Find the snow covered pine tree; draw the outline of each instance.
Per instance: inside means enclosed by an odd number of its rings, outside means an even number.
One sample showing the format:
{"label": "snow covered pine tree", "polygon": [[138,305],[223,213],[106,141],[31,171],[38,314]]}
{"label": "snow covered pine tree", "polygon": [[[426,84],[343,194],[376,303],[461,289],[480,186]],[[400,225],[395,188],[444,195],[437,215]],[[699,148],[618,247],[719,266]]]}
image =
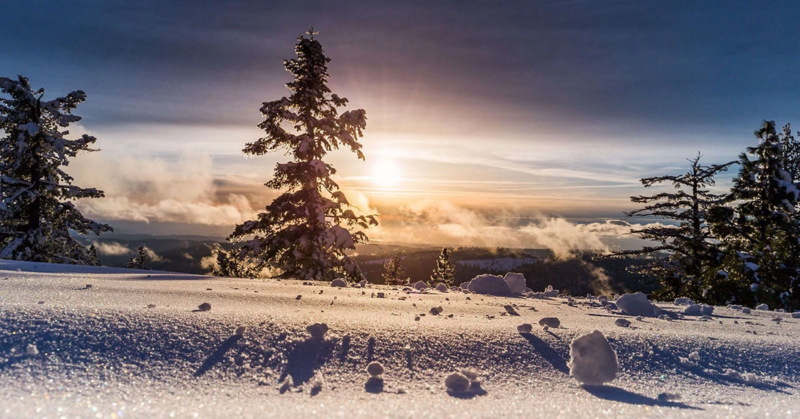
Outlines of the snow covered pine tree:
{"label": "snow covered pine tree", "polygon": [[450,255],[447,248],[443,248],[441,253],[436,262],[436,266],[431,277],[432,284],[441,283],[449,286],[454,284],[455,276],[455,265],[450,260]]}
{"label": "snow covered pine tree", "polygon": [[409,278],[402,266],[401,257],[395,256],[390,258],[390,260],[384,264],[384,269],[385,271],[382,275],[386,285],[403,285],[409,283]]}
{"label": "snow covered pine tree", "polygon": [[[330,150],[348,147],[360,159],[365,159],[358,139],[366,125],[365,111],[361,109],[338,114],[337,108],[347,105],[348,100],[331,93],[326,84],[328,78],[327,59],[313,29],[307,32],[309,39],[301,34],[295,47],[297,58],[284,61],[284,68],[294,76],[294,80],[286,85],[293,94],[278,100],[264,103],[260,111],[266,119],[258,126],[266,132],[266,136],[245,146],[244,153],[257,156],[278,150],[287,150],[293,157],[292,161],[276,165],[274,178],[265,185],[276,190],[286,189],[284,193],[273,201],[257,219],[238,225],[228,239],[232,241],[247,240],[238,252],[239,258],[259,260],[262,266],[278,271],[281,278],[328,280],[343,276],[351,280],[360,280],[364,277],[356,263],[346,252],[368,239],[363,231],[350,232],[350,228],[367,228],[378,223],[374,216],[355,215],[339,186],[330,178],[337,171],[322,160]],[[291,132],[284,129],[285,124],[292,126]]]}
{"label": "snow covered pine tree", "polygon": [[0,77],[0,91],[10,97],[0,98],[0,128],[7,134],[0,141],[0,258],[43,262],[98,265],[100,261],[72,236],[71,232],[86,235],[112,231],[111,227],[85,218],[71,201],[76,199],[104,197],[103,192],[92,188],[82,188],[72,185],[73,178],[61,168],[69,164],[69,160],[82,151],[98,151],[89,147],[97,138],[87,135],[75,140],[65,139],[68,132],[59,130],[82,119],[70,113],[87,97],[82,91],[75,91],[66,96],[49,101],[42,101],[43,89],[33,90],[27,78],[19,76],[17,80]]}
{"label": "snow covered pine tree", "polygon": [[784,144],[793,141],[787,128],[783,134],[777,134],[774,121],[764,121],[762,127],[754,134],[760,140],[757,146],[747,148],[747,152],[740,155],[741,170],[726,201],[736,206],[721,206],[711,214],[714,230],[726,252],[723,274],[750,286],[735,296],[738,304],[768,303],[770,307],[800,308],[800,226],[798,222],[796,209],[800,192],[785,165],[792,156],[785,154]]}
{"label": "snow covered pine tree", "polygon": [[698,301],[705,301],[713,278],[705,278],[708,268],[718,264],[718,251],[707,220],[707,212],[723,203],[726,195],[711,193],[707,187],[715,185],[714,176],[726,170],[736,162],[730,162],[720,165],[705,166],[700,164],[701,154],[694,158],[689,160],[690,166],[689,171],[684,174],[645,178],[641,179],[642,185],[647,188],[662,183],[671,183],[677,191],[673,192],[663,192],[648,196],[632,196],[631,202],[645,204],[644,208],[627,213],[627,217],[660,217],[677,223],[677,225],[658,225],[630,231],[642,239],[660,243],[655,246],[645,246],[641,249],[618,252],[614,255],[638,255],[665,252],[669,255],[665,258],[635,269],[637,273],[657,278],[663,287],[656,292],[657,298],[667,300],[679,297],[689,297]]}

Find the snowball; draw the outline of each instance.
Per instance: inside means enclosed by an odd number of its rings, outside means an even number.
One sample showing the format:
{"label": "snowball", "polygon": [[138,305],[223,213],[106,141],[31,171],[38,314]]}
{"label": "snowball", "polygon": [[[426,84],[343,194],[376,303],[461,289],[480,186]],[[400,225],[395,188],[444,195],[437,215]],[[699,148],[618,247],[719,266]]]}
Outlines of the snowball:
{"label": "snowball", "polygon": [[384,372],[385,370],[382,364],[376,361],[372,361],[374,362],[369,363],[366,370],[371,377],[376,377],[381,376]]}
{"label": "snowball", "polygon": [[328,331],[328,326],[324,323],[315,323],[307,326],[306,330],[314,339],[321,340]]}
{"label": "snowball", "polygon": [[525,323],[518,326],[517,329],[519,333],[530,333],[532,330],[532,325],[530,324]]}
{"label": "snowball", "polygon": [[430,310],[430,314],[434,315],[438,315],[443,312],[443,308],[440,306],[438,307],[432,307]]}
{"label": "snowball", "polygon": [[445,381],[445,385],[448,391],[455,393],[463,393],[468,391],[471,385],[471,380],[464,375],[457,373],[452,373],[446,377]]}
{"label": "snowball", "polygon": [[581,383],[589,385],[600,385],[613,380],[619,368],[617,356],[602,333],[596,330],[591,333],[585,335],[574,339],[570,345],[570,360],[568,365],[570,369],[570,375]]}
{"label": "snowball", "polygon": [[493,275],[479,275],[471,280],[468,285],[468,290],[475,293],[493,295],[508,295],[511,293],[508,285],[502,277]]}
{"label": "snowball", "polygon": [[631,323],[631,322],[625,319],[619,318],[615,320],[615,325],[621,327],[629,327]]}
{"label": "snowball", "polygon": [[702,306],[697,304],[693,304],[695,305],[690,305],[683,310],[683,314],[685,315],[694,316],[698,316],[702,314],[703,310],[702,311]]}
{"label": "snowball", "polygon": [[440,292],[445,293],[449,291],[448,286],[442,283],[438,283],[440,284],[437,284],[435,289]]}
{"label": "snowball", "polygon": [[208,303],[203,303],[197,307],[201,311],[210,311],[211,309],[211,305]]}
{"label": "snowball", "polygon": [[700,360],[700,356],[698,351],[694,351],[688,355],[688,358],[693,361],[698,361]]}
{"label": "snowball", "polygon": [[764,311],[769,310],[769,308],[767,304],[761,304],[756,307],[756,310],[760,310]]}
{"label": "snowball", "polygon": [[517,273],[509,272],[503,278],[507,285],[511,293],[519,294],[525,291],[526,285],[526,280],[523,274]]}
{"label": "snowball", "polygon": [[347,287],[348,283],[346,279],[342,278],[337,278],[333,280],[332,279],[331,286],[334,287]]}
{"label": "snowball", "polygon": [[554,317],[546,317],[541,319],[540,319],[538,323],[541,326],[546,326],[549,328],[558,328],[560,325],[560,321],[558,318]]}
{"label": "snowball", "polygon": [[29,344],[26,349],[26,356],[37,356],[39,353],[37,346],[34,344]]}
{"label": "snowball", "polygon": [[626,294],[616,299],[616,306],[626,314],[632,316],[655,317],[666,312],[660,309],[650,302],[645,294],[641,293],[637,293],[633,294]]}
{"label": "snowball", "polygon": [[423,281],[419,281],[413,284],[413,288],[417,290],[421,290],[425,289],[429,287],[427,283]]}

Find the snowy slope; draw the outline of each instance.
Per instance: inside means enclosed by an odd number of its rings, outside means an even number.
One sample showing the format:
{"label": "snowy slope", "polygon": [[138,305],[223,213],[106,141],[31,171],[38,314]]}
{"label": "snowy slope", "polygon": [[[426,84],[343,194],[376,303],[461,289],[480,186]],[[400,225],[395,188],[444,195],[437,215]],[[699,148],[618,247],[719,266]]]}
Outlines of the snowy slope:
{"label": "snowy slope", "polygon": [[[335,289],[325,284],[307,285],[294,281],[226,279],[159,272],[4,262],[0,262],[0,417],[452,417],[765,417],[790,417],[800,411],[798,344],[799,321],[788,315],[754,311],[751,315],[720,307],[709,322],[694,318],[672,321],[616,315],[577,299],[574,308],[563,299],[542,300],[455,294],[408,295],[387,287]],[[571,339],[597,329],[605,333],[618,356],[621,371],[608,387],[582,388],[569,376],[567,364]],[[446,374],[467,367],[479,370],[485,395],[454,397],[447,394],[443,382]],[[377,359],[387,369],[382,393],[367,384],[366,364]],[[322,343],[308,338],[305,326],[323,321],[331,328]],[[536,324],[541,317],[559,317],[562,327],[545,331]],[[278,384],[289,375],[296,385],[282,395]],[[534,324],[533,334],[520,335],[516,327],[523,323]],[[505,304],[515,305],[519,316],[503,315]],[[620,316],[633,322],[628,329],[613,325]],[[681,396],[679,400],[658,400],[662,392]],[[248,327],[242,338],[233,334],[237,326]],[[311,395],[314,381],[322,382],[321,392]],[[211,304],[211,311],[195,310],[203,301]],[[442,306],[442,315],[430,315],[431,307]],[[729,371],[755,374],[742,380]],[[386,298],[372,298],[376,292],[386,292]],[[678,307],[667,304],[663,309],[679,311]],[[25,355],[33,344],[35,354]]]}

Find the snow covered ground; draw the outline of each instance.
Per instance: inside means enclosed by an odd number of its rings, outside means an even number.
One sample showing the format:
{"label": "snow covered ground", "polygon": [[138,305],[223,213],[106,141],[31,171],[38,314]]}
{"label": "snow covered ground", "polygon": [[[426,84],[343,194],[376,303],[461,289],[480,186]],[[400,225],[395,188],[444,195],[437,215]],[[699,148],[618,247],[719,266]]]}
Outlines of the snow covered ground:
{"label": "snow covered ground", "polygon": [[[0,261],[0,417],[349,417],[766,417],[790,417],[800,415],[800,366],[798,344],[800,321],[788,315],[754,310],[751,314],[717,307],[709,321],[694,316],[674,321],[618,315],[577,298],[571,307],[566,299],[502,298],[460,293],[409,294],[387,287],[333,288],[326,284],[303,285],[299,281],[235,280],[151,271],[77,267]],[[607,386],[582,388],[568,373],[569,346],[574,337],[601,330],[618,356],[620,372]],[[467,368],[478,371],[481,390],[459,395],[448,395],[443,382],[447,374]],[[330,329],[322,341],[309,338],[306,326],[323,321]],[[374,360],[384,366],[383,381],[371,380],[365,369]],[[537,325],[542,317],[558,317],[561,326],[547,330]],[[517,325],[533,324],[532,334],[518,334]],[[660,308],[679,313],[683,308],[663,303]],[[631,321],[629,328],[614,325],[619,317]],[[209,311],[197,310],[200,303],[210,303]],[[431,314],[431,308],[442,306],[442,314]],[[294,385],[280,389],[288,376]],[[241,336],[234,333],[239,326],[247,327]]]}

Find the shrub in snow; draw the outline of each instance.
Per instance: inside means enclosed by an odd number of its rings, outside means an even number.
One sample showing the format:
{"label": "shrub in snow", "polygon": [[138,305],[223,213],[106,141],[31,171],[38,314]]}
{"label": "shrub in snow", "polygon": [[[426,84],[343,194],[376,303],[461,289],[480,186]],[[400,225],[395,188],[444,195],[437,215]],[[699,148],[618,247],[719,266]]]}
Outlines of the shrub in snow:
{"label": "shrub in snow", "polygon": [[639,293],[633,294],[625,294],[616,299],[616,304],[618,308],[628,315],[634,316],[655,317],[666,313],[664,310],[660,309],[650,302],[645,294]]}
{"label": "shrub in snow", "polygon": [[346,287],[348,286],[348,282],[346,279],[342,278],[337,278],[331,281],[331,286],[334,287]]}
{"label": "shrub in snow", "polygon": [[432,283],[440,282],[449,285],[453,284],[455,277],[455,266],[450,259],[450,255],[447,248],[443,248],[441,253],[437,260],[436,266],[430,278]]}
{"label": "shrub in snow", "polygon": [[517,329],[519,333],[530,333],[532,330],[532,325],[530,324],[525,323],[518,326]]}
{"label": "shrub in snow", "polygon": [[615,377],[619,367],[616,353],[613,350],[604,336],[600,331],[595,330],[593,332],[577,338],[572,341],[570,347],[570,360],[568,364],[571,376],[581,383],[589,385],[600,385],[612,381]]}
{"label": "shrub in snow", "polygon": [[519,273],[515,273],[509,272],[504,277],[504,281],[506,282],[511,293],[515,293],[515,294],[524,292],[527,287],[525,278],[523,274]]}
{"label": "shrub in snow", "polygon": [[445,293],[449,291],[448,286],[442,283],[440,283],[436,285],[436,290],[440,292]]}
{"label": "shrub in snow", "polygon": [[506,282],[502,277],[494,275],[479,275],[471,280],[467,285],[467,289],[471,292],[490,295],[508,295],[511,293]]}
{"label": "shrub in snow", "polygon": [[327,332],[329,330],[327,325],[324,323],[315,323],[315,324],[308,325],[306,329],[313,339],[319,340],[323,339],[324,336]]}
{"label": "shrub in snow", "polygon": [[376,361],[372,361],[374,362],[369,363],[366,370],[371,377],[378,377],[385,373],[384,372],[385,370],[382,364]]}
{"label": "shrub in snow", "polygon": [[558,318],[554,317],[546,317],[541,319],[540,319],[538,323],[541,326],[545,326],[549,328],[558,328],[560,325],[560,321]]}
{"label": "shrub in snow", "polygon": [[756,307],[756,310],[767,311],[769,310],[769,306],[766,304],[761,304]]}
{"label": "shrub in snow", "polygon": [[428,284],[426,282],[422,281],[419,281],[413,284],[413,288],[417,290],[422,290],[428,288]]}
{"label": "shrub in snow", "polygon": [[448,375],[445,379],[445,385],[448,391],[454,393],[464,393],[469,391],[471,384],[471,380],[463,374],[455,372]]}
{"label": "shrub in snow", "polygon": [[347,250],[354,250],[356,245],[367,240],[366,233],[355,229],[365,229],[378,223],[372,215],[357,215],[332,177],[337,171],[323,159],[329,151],[344,148],[355,153],[359,159],[365,159],[358,140],[366,126],[366,112],[362,109],[340,113],[338,108],[346,106],[348,100],[332,93],[327,84],[329,76],[327,67],[329,60],[313,32],[309,30],[310,37],[300,36],[295,47],[297,58],[283,61],[285,69],[293,75],[294,80],[286,85],[291,92],[290,96],[263,103],[260,109],[264,119],[258,126],[265,132],[265,136],[245,145],[243,152],[249,155],[258,156],[277,151],[290,153],[292,161],[276,164],[274,176],[265,186],[282,192],[257,218],[238,225],[228,239],[232,241],[245,240],[240,252],[243,257],[252,257],[281,272],[280,278],[331,280],[340,275],[352,281],[359,281],[364,277],[354,259],[347,254]]}
{"label": "shrub in snow", "polygon": [[82,152],[98,151],[90,147],[96,142],[96,138],[85,134],[79,139],[72,140],[65,138],[69,124],[81,121],[72,111],[87,98],[85,93],[79,90],[49,101],[43,100],[44,89],[33,90],[27,78],[19,76],[17,80],[0,77],[0,92],[9,97],[0,97],[0,132],[6,135],[0,139],[0,244],[0,258],[41,262],[87,265],[99,265],[95,249],[90,250],[73,237],[73,233],[85,236],[91,233],[98,235],[103,232],[113,231],[111,227],[85,218],[75,205],[75,200],[87,198],[103,198],[104,192],[93,188],[81,188],[72,184],[74,179],[64,171],[72,159]]}

